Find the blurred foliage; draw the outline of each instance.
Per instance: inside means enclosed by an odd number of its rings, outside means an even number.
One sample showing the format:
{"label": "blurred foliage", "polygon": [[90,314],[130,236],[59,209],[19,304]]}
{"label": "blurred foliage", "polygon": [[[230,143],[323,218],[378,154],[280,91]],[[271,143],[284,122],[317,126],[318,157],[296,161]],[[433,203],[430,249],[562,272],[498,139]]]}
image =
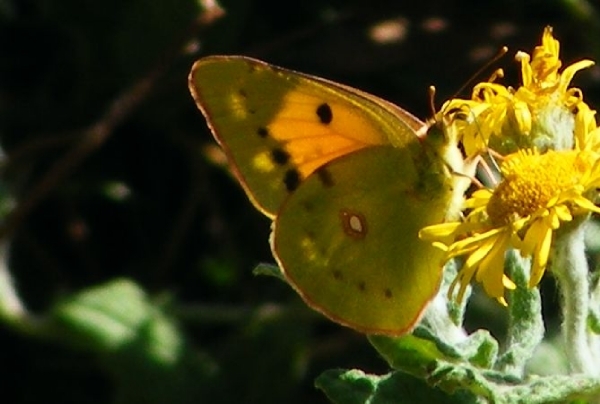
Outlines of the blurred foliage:
{"label": "blurred foliage", "polygon": [[[308,310],[284,283],[270,277],[253,277],[252,268],[260,262],[272,262],[268,246],[269,223],[246,201],[242,191],[222,167],[212,139],[187,90],[186,77],[193,60],[205,54],[243,54],[354,86],[391,100],[423,117],[430,115],[426,87],[434,83],[438,89],[437,105],[457,91],[502,45],[529,51],[538,41],[544,26],[550,24],[563,47],[561,55],[566,64],[583,57],[600,60],[600,8],[597,2],[579,0],[499,0],[489,3],[474,0],[372,1],[317,1],[229,0],[221,3],[226,12],[221,18],[207,19],[202,1],[137,0],[0,0],[0,125],[2,181],[0,185],[0,236],[7,247],[5,261],[31,317],[9,318],[0,327],[0,361],[3,367],[2,394],[15,403],[203,402],[224,403],[325,403],[327,398],[313,387],[313,380],[327,368],[344,367],[382,373],[388,368],[363,336],[330,323]],[[584,89],[589,104],[596,109],[600,98],[600,70],[595,68],[576,76],[576,85]],[[503,323],[491,323],[491,308],[473,301],[470,317],[472,329],[484,323],[493,333],[502,334]],[[493,65],[506,68],[509,83],[519,72],[510,56]],[[555,293],[549,283],[544,299],[550,319]]]}

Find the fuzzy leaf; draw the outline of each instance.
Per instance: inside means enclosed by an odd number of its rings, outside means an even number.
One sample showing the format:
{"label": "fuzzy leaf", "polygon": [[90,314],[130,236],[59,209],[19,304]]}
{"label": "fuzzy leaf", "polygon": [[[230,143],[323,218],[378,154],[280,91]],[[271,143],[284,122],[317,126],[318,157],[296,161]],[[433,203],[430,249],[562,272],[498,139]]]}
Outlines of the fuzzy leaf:
{"label": "fuzzy leaf", "polygon": [[329,399],[335,404],[402,404],[425,403],[450,404],[466,404],[482,402],[470,393],[463,391],[450,395],[438,389],[430,387],[423,381],[401,372],[395,372],[382,376],[370,375],[358,370],[330,370],[323,373],[316,381],[316,386],[325,392]]}

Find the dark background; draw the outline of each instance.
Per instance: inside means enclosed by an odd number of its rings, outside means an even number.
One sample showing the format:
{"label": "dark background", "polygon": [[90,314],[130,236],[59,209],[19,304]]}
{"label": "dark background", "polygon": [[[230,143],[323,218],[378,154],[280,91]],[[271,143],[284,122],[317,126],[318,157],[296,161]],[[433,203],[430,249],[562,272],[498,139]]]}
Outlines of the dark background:
{"label": "dark background", "polygon": [[[254,210],[237,184],[219,164],[212,139],[187,90],[186,76],[194,59],[207,54],[243,54],[357,87],[397,103],[423,119],[431,114],[427,86],[437,86],[437,106],[454,94],[504,44],[510,53],[478,78],[486,79],[494,68],[505,67],[507,83],[517,84],[519,69],[512,57],[517,50],[531,51],[540,41],[543,26],[552,25],[561,45],[561,57],[565,66],[583,58],[600,59],[600,8],[595,1],[524,0],[316,1],[301,2],[233,0],[221,2],[227,14],[212,22],[197,22],[202,10],[195,1],[145,0],[0,0],[0,138],[2,149],[0,195],[4,214],[0,234],[10,250],[8,263],[23,301],[33,312],[43,315],[57,299],[120,276],[136,280],[152,296],[164,299],[203,370],[187,369],[195,387],[181,390],[170,402],[259,403],[321,403],[327,399],[312,387],[312,381],[324,369],[349,366],[383,374],[387,368],[362,335],[332,324],[307,309],[287,285],[273,278],[252,276],[252,270],[259,262],[272,262],[268,245],[269,221]],[[102,354],[79,348],[67,341],[26,334],[7,324],[0,326],[0,400],[4,403],[119,403],[122,390],[143,388],[143,384],[125,386]],[[474,305],[469,327],[485,326],[502,336],[502,315],[492,316],[485,310],[502,311],[494,302]],[[593,109],[600,98],[600,70],[594,68],[577,74],[575,82]],[[369,33],[385,21],[399,23],[406,31],[399,40],[378,44]],[[551,285],[546,285],[549,308],[556,297]],[[114,102],[127,99],[129,103],[114,109]]]}

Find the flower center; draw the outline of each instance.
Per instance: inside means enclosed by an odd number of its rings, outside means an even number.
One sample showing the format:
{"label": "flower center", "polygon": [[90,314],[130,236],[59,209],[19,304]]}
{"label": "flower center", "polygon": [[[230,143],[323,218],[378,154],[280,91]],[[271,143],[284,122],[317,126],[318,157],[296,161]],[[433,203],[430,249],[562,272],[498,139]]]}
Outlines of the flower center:
{"label": "flower center", "polygon": [[502,180],[495,189],[486,208],[487,214],[494,225],[502,226],[518,219],[526,217],[541,209],[546,208],[551,199],[570,189],[575,185],[579,183],[584,173],[590,166],[589,162],[581,157],[581,153],[576,151],[555,151],[551,150],[541,155],[536,152],[528,151],[522,151],[508,158],[502,165]]}

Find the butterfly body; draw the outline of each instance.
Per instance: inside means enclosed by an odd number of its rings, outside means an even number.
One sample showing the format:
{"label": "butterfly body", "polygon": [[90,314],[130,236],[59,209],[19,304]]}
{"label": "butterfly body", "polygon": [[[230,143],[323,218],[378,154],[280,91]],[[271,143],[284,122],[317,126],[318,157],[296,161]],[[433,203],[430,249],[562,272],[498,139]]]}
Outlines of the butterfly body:
{"label": "butterfly body", "polygon": [[273,253],[287,280],[309,305],[335,321],[366,333],[400,335],[411,330],[438,289],[441,277],[440,252],[418,238],[418,230],[428,225],[441,222],[456,213],[462,197],[463,182],[458,185],[454,171],[460,172],[462,163],[461,154],[455,143],[441,132],[425,136],[428,126],[401,108],[364,92],[329,81],[280,68],[253,59],[237,56],[213,56],[196,61],[189,78],[190,88],[215,137],[226,153],[236,175],[254,205],[274,221],[271,242]]}

